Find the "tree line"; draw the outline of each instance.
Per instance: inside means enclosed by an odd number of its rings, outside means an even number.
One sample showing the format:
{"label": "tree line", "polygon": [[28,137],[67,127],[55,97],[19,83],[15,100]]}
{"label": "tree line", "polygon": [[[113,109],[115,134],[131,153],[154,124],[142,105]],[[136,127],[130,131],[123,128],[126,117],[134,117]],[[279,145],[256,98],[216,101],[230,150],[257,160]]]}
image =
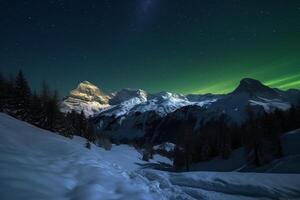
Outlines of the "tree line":
{"label": "tree line", "polygon": [[240,124],[235,124],[224,114],[220,115],[220,116],[202,124],[201,125],[199,130],[194,130],[196,119],[190,118],[184,121],[177,121],[178,127],[176,142],[176,146],[174,154],[174,168],[178,170],[184,170],[189,171],[191,164],[209,160],[218,156],[224,159],[228,159],[233,150],[244,147],[245,157],[249,164],[255,167],[259,167],[283,156],[281,141],[281,136],[285,133],[300,128],[300,103],[293,105],[289,109],[284,111],[277,109],[272,112],[255,112],[250,106],[246,108],[247,116],[248,116],[244,123]]}
{"label": "tree line", "polygon": [[95,143],[96,138],[93,124],[85,116],[83,112],[79,113],[74,112],[66,113],[61,112],[59,107],[60,99],[57,91],[52,91],[47,84],[43,81],[40,91],[35,91],[31,89],[22,71],[19,71],[17,75],[7,78],[0,74],[0,111],[8,114],[20,120],[25,121],[43,129],[58,133],[71,139],[74,135],[83,137],[87,139],[87,147],[90,147],[89,142]]}

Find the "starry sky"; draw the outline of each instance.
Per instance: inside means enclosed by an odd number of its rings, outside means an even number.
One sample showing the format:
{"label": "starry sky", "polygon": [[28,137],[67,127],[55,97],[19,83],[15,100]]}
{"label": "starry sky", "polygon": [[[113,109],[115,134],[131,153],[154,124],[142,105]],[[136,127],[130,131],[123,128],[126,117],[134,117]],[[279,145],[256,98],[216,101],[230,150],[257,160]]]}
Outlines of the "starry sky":
{"label": "starry sky", "polygon": [[249,77],[258,79],[270,86],[283,89],[296,88],[300,89],[300,0],[135,0],[0,0],[0,72],[4,74],[14,74],[21,68],[34,88],[38,88],[43,80],[47,81],[50,85],[64,95],[81,81],[87,80],[97,85],[106,92],[110,92],[124,88],[140,88],[150,92],[167,91],[182,93],[224,93],[232,91],[242,78]]}

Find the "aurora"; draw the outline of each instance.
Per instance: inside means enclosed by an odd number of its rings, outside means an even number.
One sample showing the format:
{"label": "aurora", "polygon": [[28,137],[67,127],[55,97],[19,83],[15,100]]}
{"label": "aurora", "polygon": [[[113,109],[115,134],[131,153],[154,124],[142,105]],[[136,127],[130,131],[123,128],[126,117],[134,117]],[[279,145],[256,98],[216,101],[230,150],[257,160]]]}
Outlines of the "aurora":
{"label": "aurora", "polygon": [[300,89],[300,13],[299,2],[292,0],[271,2],[266,0],[258,1],[242,1],[230,0],[226,1],[204,0],[177,1],[171,0],[148,0],[118,1],[114,0],[77,2],[62,0],[40,1],[13,1],[5,0],[0,2],[0,25],[1,31],[0,44],[0,72],[4,74],[15,74],[20,68],[28,78],[33,87],[38,89],[44,80],[53,88],[57,88],[62,95],[66,95],[68,91],[80,82],[86,80],[94,83],[106,92],[111,92],[126,88],[139,88],[151,92],[167,91],[186,94],[191,93],[227,93],[233,91],[241,79],[246,77],[258,79],[267,85],[285,90],[292,88]]}

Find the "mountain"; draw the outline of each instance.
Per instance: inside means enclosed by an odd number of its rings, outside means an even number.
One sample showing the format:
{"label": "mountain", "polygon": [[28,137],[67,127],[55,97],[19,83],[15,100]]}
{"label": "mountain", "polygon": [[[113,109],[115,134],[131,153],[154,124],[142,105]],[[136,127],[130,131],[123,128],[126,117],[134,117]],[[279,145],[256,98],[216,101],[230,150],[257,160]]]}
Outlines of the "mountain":
{"label": "mountain", "polygon": [[254,79],[249,78],[245,78],[241,80],[239,85],[238,86],[232,93],[246,93],[250,95],[256,95],[263,94],[276,95],[276,93],[274,89],[270,88],[269,87],[264,85],[259,81]]}
{"label": "mountain", "polygon": [[[187,97],[183,95],[170,93],[171,92],[162,92],[155,94],[148,94],[141,90],[136,90],[140,92],[133,92],[128,95],[130,93],[124,93],[127,95],[122,95],[124,101],[120,101],[119,92],[117,93],[116,97],[113,97],[110,102],[114,102],[114,103],[118,102],[120,104],[114,104],[110,107],[99,112],[98,115],[112,116],[116,116],[116,117],[124,115],[128,116],[128,115],[136,113],[144,113],[150,111],[154,112],[161,116],[164,116],[184,106],[191,105],[196,105],[203,106],[212,102],[216,99],[206,99],[201,101],[195,102],[189,101]],[[123,89],[120,93],[124,94]],[[117,100],[114,99],[117,97]]]}
{"label": "mountain", "polygon": [[226,95],[219,99],[219,101],[211,105],[210,110],[217,112],[223,112],[235,121],[238,122],[245,120],[245,107],[249,106],[254,109],[259,110],[263,110],[267,112],[274,111],[276,109],[285,110],[289,109],[291,105],[294,105],[298,103],[300,99],[300,91],[296,90],[294,93],[289,90],[287,91],[282,91],[278,89],[269,87],[254,79],[246,78],[241,80],[237,88],[232,92]]}
{"label": "mountain", "polygon": [[224,115],[232,122],[241,123],[246,119],[247,115],[246,108],[249,108],[257,112],[270,112],[276,109],[286,110],[290,108],[292,104],[297,104],[300,100],[300,91],[296,90],[281,91],[281,90],[269,87],[254,79],[246,78],[241,80],[237,88],[232,93],[221,95],[208,94],[202,95],[183,95],[164,92],[153,94],[147,94],[147,98],[141,98],[135,94],[132,98],[127,97],[124,101],[116,105],[111,106],[101,111],[93,119],[98,128],[99,132],[103,132],[118,140],[130,140],[136,138],[146,139],[156,143],[167,142],[165,141],[174,142],[176,130],[175,126],[177,121],[187,120],[191,118],[196,119],[194,130],[196,130],[207,120]]}
{"label": "mountain", "polygon": [[193,117],[196,120],[195,125],[195,130],[201,126],[201,124],[210,119],[224,115],[232,122],[241,123],[247,118],[246,108],[250,108],[256,112],[271,112],[277,109],[285,110],[289,109],[292,105],[300,102],[300,90],[294,90],[282,91],[278,89],[269,87],[254,79],[248,78],[240,80],[240,83],[233,92],[226,94],[209,94],[199,95],[195,94],[187,95],[176,94],[168,92],[163,92],[152,94],[140,89],[125,89],[106,95],[96,86],[86,81],[79,84],[77,88],[71,91],[69,95],[62,103],[61,109],[65,112],[69,112],[73,110],[79,112],[83,111],[86,116],[93,116],[93,120],[99,132],[105,133],[118,140],[129,140],[137,138],[148,139],[154,142],[165,142],[174,139],[174,123],[179,120],[186,120]]}
{"label": "mountain", "polygon": [[61,103],[60,108],[61,106],[61,111],[66,112],[70,112],[74,110],[75,111],[79,113],[83,111],[86,116],[91,116],[93,115],[101,109],[108,107],[109,105],[110,96],[108,95],[107,95],[96,86],[91,83],[87,81],[82,81],[77,87],[77,88],[72,90],[69,94]]}
{"label": "mountain", "polygon": [[120,104],[133,98],[139,99],[142,102],[147,100],[148,95],[146,91],[138,89],[133,89],[127,88],[111,94],[111,98],[109,102],[110,105],[115,105]]}

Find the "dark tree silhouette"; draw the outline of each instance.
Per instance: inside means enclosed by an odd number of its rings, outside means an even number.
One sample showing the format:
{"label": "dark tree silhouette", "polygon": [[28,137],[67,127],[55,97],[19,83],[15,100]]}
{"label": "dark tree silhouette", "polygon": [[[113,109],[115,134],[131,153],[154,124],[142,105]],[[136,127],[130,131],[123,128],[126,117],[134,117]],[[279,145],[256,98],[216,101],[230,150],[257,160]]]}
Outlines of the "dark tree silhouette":
{"label": "dark tree silhouette", "polygon": [[2,74],[0,72],[0,112],[3,112],[4,110],[5,103],[6,87],[6,81]]}
{"label": "dark tree silhouette", "polygon": [[31,90],[23,73],[20,70],[16,77],[12,77],[8,80],[0,74],[0,111],[11,115],[15,117],[28,122],[41,128],[56,132],[64,136],[72,138],[73,134],[84,137],[89,141],[95,143],[96,138],[94,131],[94,127],[90,120],[85,117],[83,113],[79,114],[74,112],[66,114],[61,112],[59,108],[60,99],[57,91],[51,91],[45,81],[43,82],[41,91],[38,94],[35,90],[32,94]]}
{"label": "dark tree silhouette", "polygon": [[13,102],[13,107],[14,113],[13,111],[14,116],[20,119],[24,120],[28,120],[29,118],[29,111],[31,95],[31,91],[26,79],[25,78],[22,71],[19,71],[19,72],[17,75],[15,82],[15,88]]}

